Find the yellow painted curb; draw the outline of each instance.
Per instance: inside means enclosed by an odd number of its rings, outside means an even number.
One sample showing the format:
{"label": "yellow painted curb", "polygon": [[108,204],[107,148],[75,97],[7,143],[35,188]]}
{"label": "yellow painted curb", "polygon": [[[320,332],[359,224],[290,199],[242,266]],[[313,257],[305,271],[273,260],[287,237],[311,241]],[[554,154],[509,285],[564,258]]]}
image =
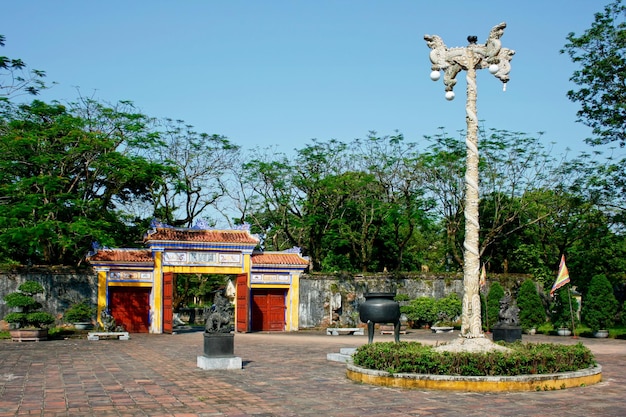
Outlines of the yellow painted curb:
{"label": "yellow painted curb", "polygon": [[502,376],[470,376],[466,377],[458,376],[420,374],[410,374],[406,373],[392,374],[388,372],[362,368],[352,364],[347,364],[347,377],[353,381],[380,386],[413,389],[425,389],[476,392],[523,391],[535,391],[554,390],[591,385],[600,382],[602,378],[601,366],[578,371],[538,375]]}

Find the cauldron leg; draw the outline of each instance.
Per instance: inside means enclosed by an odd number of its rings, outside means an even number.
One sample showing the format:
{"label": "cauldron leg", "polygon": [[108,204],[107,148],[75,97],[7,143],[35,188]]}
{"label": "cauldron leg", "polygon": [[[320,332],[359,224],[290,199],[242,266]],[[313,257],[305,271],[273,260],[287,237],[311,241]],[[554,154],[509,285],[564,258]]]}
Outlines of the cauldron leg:
{"label": "cauldron leg", "polygon": [[396,343],[399,343],[400,339],[399,335],[400,333],[400,322],[398,319],[398,321],[394,323],[394,338]]}
{"label": "cauldron leg", "polygon": [[373,341],[374,333],[374,327],[375,323],[373,322],[368,320],[367,324],[368,328],[368,342],[370,345]]}

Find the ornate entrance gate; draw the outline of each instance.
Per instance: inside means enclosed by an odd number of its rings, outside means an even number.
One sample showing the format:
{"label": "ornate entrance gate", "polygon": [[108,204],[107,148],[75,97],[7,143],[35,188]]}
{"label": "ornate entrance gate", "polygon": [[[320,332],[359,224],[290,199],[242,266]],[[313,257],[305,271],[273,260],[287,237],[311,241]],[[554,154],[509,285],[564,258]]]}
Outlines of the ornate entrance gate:
{"label": "ornate entrance gate", "polygon": [[285,289],[254,289],[252,292],[252,331],[284,331],[286,323],[285,316],[286,305],[285,302]]}
{"label": "ornate entrance gate", "polygon": [[126,331],[136,333],[148,333],[149,329],[150,295],[150,288],[124,287],[109,287],[109,305],[111,313],[117,324],[123,326]]}
{"label": "ornate entrance gate", "polygon": [[169,333],[173,332],[173,293],[176,274],[215,274],[237,276],[235,292],[236,300],[236,330],[243,333],[252,330],[277,331],[298,331],[299,275],[308,267],[309,261],[300,255],[299,247],[280,252],[254,252],[260,238],[250,234],[248,225],[228,230],[209,229],[203,224],[188,228],[175,228],[155,221],[144,237],[145,249],[118,249],[98,248],[86,258],[98,272],[98,317],[107,307],[113,310],[115,319],[132,332]]}

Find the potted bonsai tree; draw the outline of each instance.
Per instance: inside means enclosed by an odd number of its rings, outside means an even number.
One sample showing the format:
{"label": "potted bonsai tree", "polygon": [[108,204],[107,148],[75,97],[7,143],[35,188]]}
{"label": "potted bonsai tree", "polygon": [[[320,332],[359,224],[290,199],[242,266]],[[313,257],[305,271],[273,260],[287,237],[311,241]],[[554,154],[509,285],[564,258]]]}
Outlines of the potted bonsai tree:
{"label": "potted bonsai tree", "polygon": [[7,314],[3,319],[11,325],[10,333],[13,341],[34,341],[47,340],[48,332],[47,326],[55,322],[55,317],[47,312],[39,311],[42,306],[35,298],[36,295],[44,292],[44,288],[38,282],[30,281],[26,281],[19,286],[17,292],[7,294],[4,298],[7,306],[20,310]]}
{"label": "potted bonsai tree", "polygon": [[66,310],[63,316],[64,321],[71,324],[78,330],[87,330],[93,328],[92,320],[95,313],[95,308],[90,305],[87,301],[81,301],[81,302],[73,304]]}
{"label": "potted bonsai tree", "polygon": [[595,337],[608,337],[608,328],[614,324],[618,307],[618,303],[614,295],[613,289],[605,274],[595,275],[591,280],[587,293],[582,306],[581,315],[582,321],[590,327]]}

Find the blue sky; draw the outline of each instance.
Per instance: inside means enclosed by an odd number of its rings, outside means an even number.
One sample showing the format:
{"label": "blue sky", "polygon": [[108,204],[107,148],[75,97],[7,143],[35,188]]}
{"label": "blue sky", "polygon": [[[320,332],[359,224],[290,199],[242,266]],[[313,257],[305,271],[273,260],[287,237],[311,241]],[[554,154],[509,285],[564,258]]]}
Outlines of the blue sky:
{"label": "blue sky", "polygon": [[46,100],[73,101],[80,94],[104,101],[131,100],[146,115],[184,120],[201,132],[224,135],[245,149],[274,146],[285,153],[304,146],[313,139],[349,141],[366,136],[369,130],[385,136],[400,131],[409,141],[418,141],[444,127],[451,135],[465,128],[465,74],[459,74],[455,101],[445,101],[443,83],[429,80],[430,64],[424,34],[439,34],[449,47],[467,45],[467,35],[478,35],[478,43],[484,43],[491,28],[504,20],[508,26],[502,39],[503,46],[516,51],[506,92],[502,93],[502,84],[485,70],[478,74],[478,115],[487,127],[531,133],[544,132],[545,143],[555,142],[554,151],[559,154],[569,147],[575,152],[592,150],[582,142],[591,131],[576,120],[577,106],[567,100],[566,91],[574,86],[568,81],[575,68],[567,56],[559,53],[569,32],[583,33],[608,1],[568,0],[489,1],[374,1],[370,0],[264,1],[159,1],[43,1],[23,0],[3,3],[0,30],[7,40],[0,54],[24,60],[30,67],[47,71],[48,80],[59,83],[41,97]]}

